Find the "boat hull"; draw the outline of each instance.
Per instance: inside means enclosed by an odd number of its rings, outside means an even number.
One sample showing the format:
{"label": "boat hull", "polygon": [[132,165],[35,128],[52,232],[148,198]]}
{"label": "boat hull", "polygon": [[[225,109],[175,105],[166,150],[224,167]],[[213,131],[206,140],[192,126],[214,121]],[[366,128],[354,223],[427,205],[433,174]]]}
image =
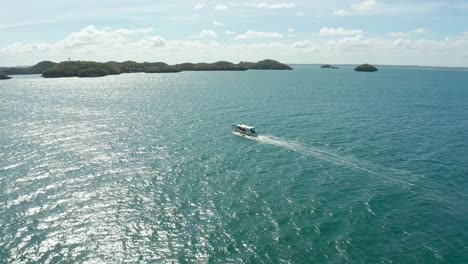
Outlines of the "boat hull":
{"label": "boat hull", "polygon": [[258,135],[258,133],[257,132],[253,132],[249,129],[245,129],[245,128],[234,125],[233,124],[231,130],[234,134],[235,131],[235,133],[240,135],[243,136],[257,137]]}

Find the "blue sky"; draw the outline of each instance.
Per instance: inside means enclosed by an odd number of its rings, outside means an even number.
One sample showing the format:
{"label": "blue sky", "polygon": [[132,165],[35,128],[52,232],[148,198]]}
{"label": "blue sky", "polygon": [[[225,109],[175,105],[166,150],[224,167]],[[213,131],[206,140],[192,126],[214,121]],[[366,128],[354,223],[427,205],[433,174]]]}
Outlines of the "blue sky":
{"label": "blue sky", "polygon": [[23,0],[9,1],[0,0],[0,66],[21,65],[30,65],[42,60],[62,61],[69,59],[106,61],[110,60],[163,61],[170,63],[227,60],[235,62],[243,60],[253,61],[270,58],[289,63],[349,63],[354,64],[366,62],[379,64],[451,66],[468,66],[468,1],[343,0],[309,1],[302,0],[252,1],[189,1],[107,0],[97,1],[85,0],[72,2],[55,0],[27,1]]}

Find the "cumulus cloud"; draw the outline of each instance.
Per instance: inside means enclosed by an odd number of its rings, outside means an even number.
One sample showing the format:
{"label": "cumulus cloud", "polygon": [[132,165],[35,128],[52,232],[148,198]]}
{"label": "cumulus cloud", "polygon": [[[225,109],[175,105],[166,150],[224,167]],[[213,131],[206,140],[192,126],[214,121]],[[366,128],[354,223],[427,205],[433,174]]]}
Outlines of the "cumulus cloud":
{"label": "cumulus cloud", "polygon": [[90,25],[77,32],[73,32],[66,37],[58,44],[66,48],[74,48],[83,46],[109,44],[125,42],[129,36],[145,35],[151,32],[153,30],[150,28],[130,30],[132,29],[118,29],[114,30],[108,29],[98,29],[91,25]]}
{"label": "cumulus cloud", "polygon": [[363,31],[359,29],[356,29],[346,30],[343,28],[332,28],[324,27],[320,29],[319,34],[321,36],[347,36],[358,35],[363,34]]}
{"label": "cumulus cloud", "polygon": [[261,49],[268,48],[282,48],[286,46],[285,44],[277,42],[272,42],[268,43],[256,43],[248,45],[249,48]]}
{"label": "cumulus cloud", "polygon": [[250,30],[248,30],[245,34],[241,34],[236,36],[236,39],[243,39],[241,40],[249,39],[253,39],[272,38],[282,38],[283,36],[284,35],[274,32],[265,32]]}
{"label": "cumulus cloud", "polygon": [[298,41],[294,43],[293,42],[293,47],[298,48],[310,48],[312,46],[310,41],[306,40],[300,40],[302,41]]}
{"label": "cumulus cloud", "polygon": [[0,49],[0,54],[8,54],[12,55],[17,54],[28,54],[41,53],[45,53],[51,50],[52,46],[48,43],[34,43],[22,42],[18,42],[10,45],[2,49]]}
{"label": "cumulus cloud", "polygon": [[197,4],[192,8],[197,9],[201,9],[205,7],[205,4],[201,3]]}
{"label": "cumulus cloud", "polygon": [[211,30],[209,30],[203,29],[199,34],[200,37],[208,37],[212,38],[217,37],[217,33],[215,31]]}
{"label": "cumulus cloud", "polygon": [[341,39],[329,41],[328,44],[332,46],[333,47],[337,47],[343,49],[367,48],[370,47],[371,40],[365,38],[361,35],[354,35],[356,36],[349,37],[345,37]]}
{"label": "cumulus cloud", "polygon": [[339,16],[347,16],[353,14],[353,13],[366,12],[373,10],[377,5],[378,4],[376,0],[365,0],[361,2],[353,4],[350,6],[349,10],[341,9],[334,11],[333,14]]}
{"label": "cumulus cloud", "polygon": [[[438,41],[423,39],[412,40],[410,39],[398,39],[393,41],[394,47],[398,49],[403,50],[417,51],[421,52],[421,51],[429,53],[438,52],[442,52],[446,49],[450,47],[454,48],[456,45],[456,41],[452,43],[445,41]],[[468,44],[464,41],[462,41],[464,45]]]}
{"label": "cumulus cloud", "polygon": [[383,1],[371,0],[361,0],[361,2],[355,3],[346,8],[342,8],[334,11],[332,15],[340,16],[371,15],[404,15],[427,14],[434,12],[438,10],[446,5],[446,1],[425,1],[415,2],[408,1],[400,2],[384,3]]}
{"label": "cumulus cloud", "polygon": [[163,38],[160,36],[152,36],[143,39],[139,42],[140,46],[153,47],[164,47],[167,43],[167,41]]}
{"label": "cumulus cloud", "polygon": [[[206,29],[197,34],[198,39],[168,39],[153,33],[152,29],[121,29],[99,28],[89,26],[67,35],[61,40],[53,42],[17,42],[0,48],[0,56],[6,65],[31,65],[42,60],[62,61],[68,59],[105,61],[114,60],[121,61],[129,59],[139,61],[165,61],[169,63],[175,63],[187,61],[208,61],[227,60],[234,61],[247,60],[251,61],[270,58],[285,62],[292,62],[311,63],[321,61],[326,61],[330,63],[358,63],[365,59],[371,63],[394,64],[411,64],[453,66],[468,66],[468,59],[465,55],[468,48],[468,32],[452,35],[445,39],[439,40],[422,38],[426,30],[415,29],[409,31],[411,39],[404,36],[396,39],[386,35],[379,37],[367,37],[358,29],[327,28],[325,35],[334,37],[330,38],[316,37],[312,40],[289,41],[280,34],[273,32],[262,32],[250,30],[238,36],[240,40],[247,39],[256,41],[242,42],[238,44],[218,42],[213,39],[214,31]],[[234,34],[234,32],[226,30],[222,34]]]}
{"label": "cumulus cloud", "polygon": [[274,4],[266,2],[262,2],[262,3],[255,4],[252,6],[260,8],[277,9],[288,9],[296,7],[297,6],[293,3],[278,3]]}
{"label": "cumulus cloud", "polygon": [[427,31],[423,28],[419,28],[406,32],[393,32],[389,33],[389,36],[393,37],[397,37],[399,38],[403,37],[407,37],[413,34],[421,34],[426,32]]}
{"label": "cumulus cloud", "polygon": [[217,11],[224,11],[228,9],[228,7],[224,5],[220,4],[217,5],[213,8]]}
{"label": "cumulus cloud", "polygon": [[351,8],[358,11],[369,11],[375,8],[376,4],[377,6],[377,1],[373,0],[366,0],[359,3],[351,5]]}
{"label": "cumulus cloud", "polygon": [[218,35],[218,33],[212,30],[206,29],[204,29],[200,31],[201,32],[195,35],[188,36],[189,39],[203,39],[216,38]]}
{"label": "cumulus cloud", "polygon": [[399,38],[409,36],[409,33],[407,32],[392,32],[388,34],[390,35],[389,36],[393,37],[397,37]]}
{"label": "cumulus cloud", "polygon": [[333,14],[339,16],[346,16],[350,14],[349,12],[343,9],[341,9],[334,11]]}
{"label": "cumulus cloud", "polygon": [[[128,50],[140,50],[140,48],[161,48],[166,46],[167,42],[165,39],[157,35],[153,36],[149,35],[152,31],[152,28],[138,29],[125,29],[97,28],[91,25],[77,32],[73,32],[66,36],[61,41],[46,43],[47,42],[35,43],[20,42],[9,45],[4,48],[0,49],[0,53],[9,56],[16,54],[13,60],[25,58],[21,56],[31,56],[27,60],[36,58],[61,61],[60,60],[70,57],[78,58],[92,54],[88,59],[94,59],[100,56],[108,56],[112,53],[113,54],[121,52],[122,47]],[[140,40],[131,42],[135,38]]]}
{"label": "cumulus cloud", "polygon": [[215,20],[215,21],[212,22],[212,23],[214,26],[223,27],[225,26],[225,24]]}

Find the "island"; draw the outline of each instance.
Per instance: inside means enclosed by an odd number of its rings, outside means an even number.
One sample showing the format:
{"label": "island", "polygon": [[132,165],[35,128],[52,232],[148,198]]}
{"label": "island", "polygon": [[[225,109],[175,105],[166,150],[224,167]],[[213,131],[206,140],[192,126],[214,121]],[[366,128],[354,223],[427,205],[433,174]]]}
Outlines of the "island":
{"label": "island", "polygon": [[115,75],[123,73],[132,73],[136,72],[149,73],[175,73],[185,71],[236,71],[259,70],[293,70],[290,66],[274,60],[267,59],[256,62],[241,62],[237,64],[225,61],[220,61],[212,63],[184,63],[172,65],[162,62],[145,62],[141,63],[133,61],[116,62],[116,61],[103,62],[85,61],[66,61],[58,63],[47,61],[43,61],[33,66],[27,67],[4,67],[0,68],[0,73],[5,75],[28,74],[42,74],[42,77],[47,78],[74,77],[100,77],[110,75]]}
{"label": "island", "polygon": [[108,75],[113,75],[120,74],[121,72],[118,67],[113,66],[113,62],[103,63],[88,61],[68,61],[66,62],[62,62],[50,68],[43,73],[42,77],[48,78],[71,77],[100,77]]}
{"label": "island", "polygon": [[374,66],[366,63],[367,64],[358,65],[355,69],[355,71],[364,72],[374,72],[379,70]]}
{"label": "island", "polygon": [[12,79],[10,78],[13,78],[4,74],[1,74],[0,72],[0,80]]}
{"label": "island", "polygon": [[42,74],[42,73],[56,65],[57,63],[49,61],[43,61],[33,66],[27,67],[12,67],[4,68],[0,69],[0,73],[8,75],[30,74]]}
{"label": "island", "polygon": [[339,67],[330,65],[328,64],[324,64],[319,68],[334,69],[339,69]]}
{"label": "island", "polygon": [[220,61],[213,63],[184,63],[171,65],[161,62],[146,62],[140,63],[132,61],[118,62],[112,61],[103,63],[90,61],[66,61],[57,64],[43,72],[42,75],[45,78],[76,77],[99,77],[109,75],[114,75],[124,73],[140,72],[149,73],[175,73],[185,71],[235,71],[258,70],[292,70],[291,66],[272,60],[263,60],[255,63],[249,62],[241,62],[237,64],[225,61]]}

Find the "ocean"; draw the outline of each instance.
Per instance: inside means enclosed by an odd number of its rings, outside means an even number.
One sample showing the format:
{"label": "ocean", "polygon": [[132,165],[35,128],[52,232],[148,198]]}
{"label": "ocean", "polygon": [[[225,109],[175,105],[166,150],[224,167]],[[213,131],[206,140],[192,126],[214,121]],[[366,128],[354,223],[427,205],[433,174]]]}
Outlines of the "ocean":
{"label": "ocean", "polygon": [[[317,66],[294,66],[294,71],[188,72],[164,74],[137,73],[86,79],[74,78],[44,79],[37,75],[17,76],[7,81],[0,81],[0,263],[468,263],[468,71],[430,68],[382,67],[375,73],[354,72],[352,67],[345,66],[338,69],[321,69]],[[239,137],[230,133],[230,125],[239,123],[252,124],[261,135],[256,138]]]}

